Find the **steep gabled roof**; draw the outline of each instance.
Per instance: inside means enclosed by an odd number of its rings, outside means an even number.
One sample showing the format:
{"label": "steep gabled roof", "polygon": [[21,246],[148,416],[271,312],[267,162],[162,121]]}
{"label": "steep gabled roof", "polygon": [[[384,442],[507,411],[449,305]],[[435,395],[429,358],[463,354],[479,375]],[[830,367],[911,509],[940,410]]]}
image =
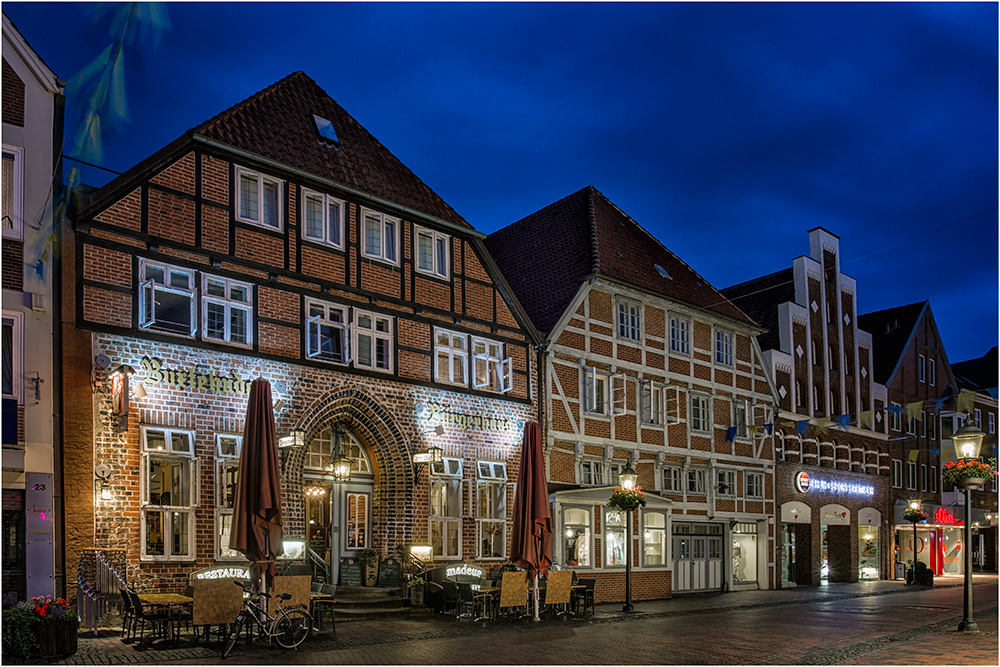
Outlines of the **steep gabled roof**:
{"label": "steep gabled roof", "polygon": [[539,331],[549,335],[585,278],[594,275],[604,276],[668,298],[723,315],[748,325],[755,325],[753,321],[730,303],[710,284],[592,186],[588,186],[490,235],[486,241],[487,247]]}
{"label": "steep gabled roof", "polygon": [[872,353],[873,375],[875,381],[881,384],[889,385],[894,372],[903,356],[924,311],[930,305],[924,301],[859,315],[858,320],[858,328],[871,333],[873,348]]}
{"label": "steep gabled roof", "polygon": [[998,386],[998,346],[994,346],[986,354],[979,358],[958,362],[950,365],[960,390],[987,391],[991,389],[995,390]]}
{"label": "steep gabled roof", "polygon": [[[403,164],[308,76],[302,72],[295,72],[194,128],[191,133],[283,164],[462,226],[471,227],[467,222]],[[339,143],[335,144],[320,139],[313,115],[332,121]]]}
{"label": "steep gabled roof", "polygon": [[720,290],[723,295],[768,331],[757,337],[762,350],[780,349],[780,335],[778,317],[778,304],[795,301],[794,270],[790,267],[767,275],[763,276]]}

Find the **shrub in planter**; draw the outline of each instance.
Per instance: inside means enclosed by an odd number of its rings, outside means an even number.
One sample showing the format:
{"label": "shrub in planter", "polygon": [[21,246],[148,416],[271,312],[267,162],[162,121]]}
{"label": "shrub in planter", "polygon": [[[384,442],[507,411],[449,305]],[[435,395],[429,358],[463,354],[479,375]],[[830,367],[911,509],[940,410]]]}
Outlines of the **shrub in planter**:
{"label": "shrub in planter", "polygon": [[419,576],[415,576],[407,583],[411,593],[411,605],[414,607],[422,607],[424,602],[424,594],[426,583],[423,577]]}
{"label": "shrub in planter", "polygon": [[78,618],[75,611],[63,598],[55,599],[48,596],[20,602],[13,607],[3,610],[2,617],[2,653],[4,662],[16,661],[21,662],[37,658],[46,659],[66,656],[76,652],[77,646]]}

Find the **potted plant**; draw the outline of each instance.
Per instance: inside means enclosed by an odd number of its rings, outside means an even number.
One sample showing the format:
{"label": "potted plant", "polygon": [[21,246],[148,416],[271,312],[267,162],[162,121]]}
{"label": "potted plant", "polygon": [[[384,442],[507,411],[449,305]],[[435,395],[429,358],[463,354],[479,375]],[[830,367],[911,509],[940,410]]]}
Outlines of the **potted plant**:
{"label": "potted plant", "polygon": [[946,463],[941,471],[943,479],[960,489],[978,489],[995,474],[992,466],[974,459],[963,459]]}
{"label": "potted plant", "polygon": [[929,518],[927,514],[916,508],[909,507],[904,511],[903,516],[904,520],[914,524],[927,521]]}
{"label": "potted plant", "polygon": [[378,567],[379,558],[378,553],[375,549],[369,547],[362,550],[358,558],[363,570],[365,586],[372,587],[377,585]]}
{"label": "potted plant", "polygon": [[33,659],[46,659],[63,657],[75,653],[77,649],[78,618],[75,611],[64,598],[53,599],[50,595],[20,602],[2,612],[2,651],[4,662],[15,661],[22,662]]}
{"label": "potted plant", "polygon": [[411,606],[416,607],[422,607],[424,603],[424,595],[426,583],[425,579],[421,575],[416,575],[411,578],[409,582],[409,587],[411,594]]}
{"label": "potted plant", "polygon": [[645,507],[647,503],[644,495],[641,490],[643,486],[639,485],[632,489],[628,489],[617,487],[614,490],[608,501],[607,506],[619,510],[628,512],[633,510],[640,506]]}
{"label": "potted plant", "polygon": [[933,571],[923,562],[918,560],[916,563],[916,571],[914,575],[912,566],[907,568],[907,576],[906,580],[908,584],[913,583],[926,586],[933,586],[934,578]]}

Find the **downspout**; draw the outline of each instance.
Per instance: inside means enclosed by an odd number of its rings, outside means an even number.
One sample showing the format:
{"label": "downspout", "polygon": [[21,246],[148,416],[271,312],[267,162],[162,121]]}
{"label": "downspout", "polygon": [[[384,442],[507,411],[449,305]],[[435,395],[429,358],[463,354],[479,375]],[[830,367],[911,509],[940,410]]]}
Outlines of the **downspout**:
{"label": "downspout", "polygon": [[[62,268],[60,246],[52,252],[52,319],[52,394],[53,420],[52,424],[54,507],[57,520],[54,527],[54,541],[53,586],[57,597],[66,598],[65,529],[65,510],[63,460],[63,413],[62,316]],[[63,162],[62,157],[65,105],[65,96],[61,92],[54,95],[53,142],[53,159],[54,169],[52,181],[53,203],[60,200],[68,204],[62,177]],[[62,225],[65,215],[57,219],[55,206],[51,211],[55,243],[59,244],[62,237]]]}

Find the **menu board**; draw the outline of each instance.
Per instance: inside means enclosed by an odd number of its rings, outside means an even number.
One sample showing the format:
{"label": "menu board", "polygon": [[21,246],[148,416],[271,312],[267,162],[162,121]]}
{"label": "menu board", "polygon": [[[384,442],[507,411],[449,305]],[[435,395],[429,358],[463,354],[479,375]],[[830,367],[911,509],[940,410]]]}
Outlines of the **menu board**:
{"label": "menu board", "polygon": [[379,571],[378,586],[383,587],[396,588],[400,587],[400,563],[395,559],[390,557],[382,561],[380,567]]}
{"label": "menu board", "polygon": [[359,587],[363,585],[361,562],[354,558],[345,558],[341,560],[340,575],[340,586]]}

